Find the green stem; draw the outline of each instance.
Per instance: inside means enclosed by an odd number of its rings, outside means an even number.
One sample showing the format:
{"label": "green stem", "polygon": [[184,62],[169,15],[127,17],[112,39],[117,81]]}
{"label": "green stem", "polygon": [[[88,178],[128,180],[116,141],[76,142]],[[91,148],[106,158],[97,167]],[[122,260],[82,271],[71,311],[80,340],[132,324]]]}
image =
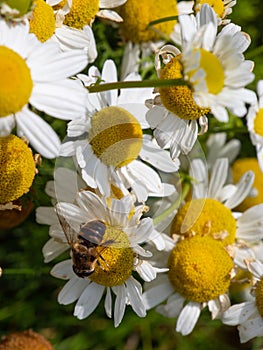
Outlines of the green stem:
{"label": "green stem", "polygon": [[167,17],[161,18],[150,22],[148,25],[148,27],[150,27],[160,23],[164,23],[165,22],[178,20],[178,16],[169,16]]}
{"label": "green stem", "polygon": [[186,183],[183,187],[182,190],[181,195],[172,203],[170,207],[166,209],[166,210],[156,217],[153,220],[154,225],[156,225],[160,222],[166,218],[176,210],[179,206],[182,201],[183,200],[184,200],[188,193],[190,189],[190,183]]}
{"label": "green stem", "polygon": [[187,83],[182,79],[152,79],[154,80],[132,81],[125,81],[109,83],[97,84],[85,87],[89,90],[90,93],[94,93],[106,91],[115,89],[134,88],[160,87],[165,87],[183,85],[187,85]]}

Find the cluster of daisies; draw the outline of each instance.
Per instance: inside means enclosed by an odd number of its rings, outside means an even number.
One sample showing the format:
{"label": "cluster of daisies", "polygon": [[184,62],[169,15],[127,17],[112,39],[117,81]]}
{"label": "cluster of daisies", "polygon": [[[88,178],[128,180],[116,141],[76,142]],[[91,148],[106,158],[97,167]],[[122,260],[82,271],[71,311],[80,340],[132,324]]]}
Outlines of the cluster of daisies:
{"label": "cluster of daisies", "polygon": [[[0,228],[5,229],[21,223],[33,209],[30,193],[34,195],[34,178],[41,175],[41,158],[54,160],[54,181],[47,182],[45,190],[54,205],[36,208],[36,222],[49,226],[50,238],[43,248],[45,262],[57,261],[50,274],[67,281],[58,294],[58,302],[65,305],[75,303],[74,314],[79,320],[88,317],[103,299],[106,315],[114,319],[115,328],[120,324],[129,305],[139,317],[145,317],[148,309],[155,308],[162,315],[176,319],[176,331],[186,336],[192,332],[203,309],[207,307],[213,319],[221,319],[224,324],[238,326],[241,343],[263,335],[263,127],[263,80],[258,80],[257,93],[246,87],[254,80],[253,62],[245,59],[244,54],[250,44],[250,36],[229,19],[235,0],[158,1],[150,0],[57,0],[9,1],[0,1],[0,177]],[[95,20],[117,32],[123,52],[121,66],[108,58],[100,69],[94,63],[100,54],[93,28]],[[226,133],[215,133],[213,125],[226,122],[237,117],[247,131],[246,136],[257,154],[254,158],[239,158],[241,143],[238,139],[228,139]],[[154,79],[143,79],[150,70]],[[60,120],[66,121],[66,131],[63,135],[64,124]]]}

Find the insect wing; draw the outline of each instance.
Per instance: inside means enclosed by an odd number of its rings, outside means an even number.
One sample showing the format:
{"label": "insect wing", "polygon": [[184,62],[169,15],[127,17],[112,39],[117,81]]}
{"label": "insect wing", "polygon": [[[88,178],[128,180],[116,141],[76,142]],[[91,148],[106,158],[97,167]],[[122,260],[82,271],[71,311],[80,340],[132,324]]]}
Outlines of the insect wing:
{"label": "insect wing", "polygon": [[77,234],[75,230],[71,227],[69,223],[62,214],[60,209],[58,205],[56,207],[56,212],[61,226],[68,243],[71,247],[76,240]]}
{"label": "insect wing", "polygon": [[85,240],[96,246],[99,245],[100,245],[106,230],[106,225],[101,221],[97,220],[93,220],[82,226],[80,232],[80,236]]}

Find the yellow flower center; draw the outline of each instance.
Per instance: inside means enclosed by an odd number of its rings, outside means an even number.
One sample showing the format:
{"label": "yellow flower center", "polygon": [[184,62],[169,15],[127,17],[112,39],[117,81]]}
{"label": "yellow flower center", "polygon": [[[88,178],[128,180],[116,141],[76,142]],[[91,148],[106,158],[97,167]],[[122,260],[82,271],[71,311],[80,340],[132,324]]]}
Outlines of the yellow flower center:
{"label": "yellow flower center", "polygon": [[233,182],[236,183],[238,182],[243,174],[251,169],[253,171],[255,176],[254,181],[253,187],[257,191],[257,195],[251,196],[246,197],[244,201],[235,209],[242,212],[253,206],[258,204],[263,203],[263,173],[259,166],[258,160],[255,158],[243,158],[235,161],[232,166],[232,170]]}
{"label": "yellow flower center", "polygon": [[142,145],[142,130],[140,125],[136,118],[123,108],[113,106],[104,108],[98,112],[92,117],[91,128],[88,138],[94,152],[97,157],[100,158],[103,163],[109,166],[121,167],[129,163],[137,158],[140,152]]}
{"label": "yellow flower center", "polygon": [[44,42],[50,38],[51,38],[55,31],[55,28],[56,24],[54,12],[51,6],[48,4],[43,0],[35,0],[34,3],[34,8],[33,12],[32,17],[30,20],[30,32],[35,34],[37,37],[39,41]]}
{"label": "yellow flower center", "polygon": [[207,302],[215,299],[226,292],[228,289],[231,281],[230,276],[231,269],[233,268],[233,261],[223,247],[222,243],[208,236],[203,237],[199,236],[193,236],[195,237],[185,239],[179,242],[172,251],[168,260],[168,266],[169,270],[168,275],[171,283],[176,291],[188,300],[198,302]]}
{"label": "yellow flower center", "polygon": [[[122,284],[131,276],[134,264],[134,255],[127,236],[125,232],[124,232],[119,229],[109,226],[108,225],[103,238],[104,246],[103,245],[97,248],[97,250],[101,257],[98,258],[99,265],[96,263],[95,270],[89,278],[93,281],[99,284],[110,287],[120,285]],[[114,243],[108,245],[107,247],[107,241],[109,242],[114,241]]]}
{"label": "yellow flower center", "polygon": [[[72,5],[70,9],[70,11],[65,17],[64,24],[74,28],[81,29],[86,25],[90,25],[94,19],[99,10],[99,0],[72,0]],[[63,1],[62,4],[63,6]]]}
{"label": "yellow flower center", "polygon": [[0,75],[1,79],[0,90],[0,117],[9,116],[7,115],[13,114],[21,110],[23,106],[27,104],[31,95],[32,90],[33,86],[33,82],[31,76],[30,70],[27,65],[25,60],[18,54],[14,51],[4,46],[0,46]]}
{"label": "yellow flower center", "polygon": [[[175,114],[179,117],[183,119],[190,120],[198,119],[209,112],[209,108],[202,108],[197,105],[194,100],[192,90],[187,86],[182,85],[180,86],[175,86],[159,88],[160,97],[163,104],[168,110]],[[160,79],[178,79],[182,78],[182,65],[180,61],[180,54],[176,57],[172,58],[170,62],[164,66],[160,73]]]}
{"label": "yellow flower center", "polygon": [[173,30],[176,21],[167,21],[154,25],[152,29],[148,27],[150,22],[163,18],[173,16],[178,16],[177,4],[176,0],[168,0],[164,1],[156,0],[147,0],[143,1],[133,0],[128,0],[124,5],[120,7],[120,14],[124,21],[120,24],[121,32],[125,39],[129,40],[135,43],[140,43],[152,40],[153,41],[160,39],[160,34],[169,35]]}
{"label": "yellow flower center", "polygon": [[10,136],[0,138],[0,203],[7,203],[11,201],[15,200],[22,196],[23,194],[27,193],[31,186],[35,175],[35,164],[33,156],[30,148],[19,138],[14,135],[8,135]]}
{"label": "yellow flower center", "polygon": [[256,303],[258,310],[258,311],[262,318],[263,316],[263,278],[261,278],[260,282],[259,280],[256,286]]}
{"label": "yellow flower center", "polygon": [[[219,59],[212,53],[201,48],[197,50],[200,52],[200,60],[198,70],[201,68],[205,73],[206,75],[205,79],[206,81],[207,88],[209,93],[213,94],[217,94],[220,93],[224,86],[224,70],[222,65]],[[197,70],[198,69],[194,69],[194,70],[187,72],[188,78],[189,80]]]}
{"label": "yellow flower center", "polygon": [[224,14],[224,2],[221,0],[196,0],[195,10],[198,11],[200,10],[202,5],[205,4],[207,4],[211,6],[217,15],[218,17],[222,18]]}
{"label": "yellow flower center", "polygon": [[263,137],[263,108],[261,108],[257,113],[257,114],[254,121],[254,127],[255,133],[256,133],[261,136]]}
{"label": "yellow flower center", "polygon": [[199,236],[210,236],[214,238],[221,238],[224,245],[230,244],[234,243],[236,234],[236,222],[232,214],[231,210],[215,199],[206,198],[208,199],[196,199],[186,202],[178,211],[172,222],[171,231],[171,235],[175,234],[188,236],[189,235],[195,234]]}
{"label": "yellow flower center", "polygon": [[4,1],[10,8],[15,9],[19,11],[19,15],[21,16],[29,12],[31,8],[32,4],[32,0],[6,0]]}

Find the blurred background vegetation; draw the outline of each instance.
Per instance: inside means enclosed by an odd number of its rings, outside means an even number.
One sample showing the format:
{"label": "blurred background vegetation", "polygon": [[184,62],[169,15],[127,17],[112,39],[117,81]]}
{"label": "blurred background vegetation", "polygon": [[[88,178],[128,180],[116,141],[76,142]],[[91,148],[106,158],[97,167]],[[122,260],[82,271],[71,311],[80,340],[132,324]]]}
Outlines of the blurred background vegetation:
{"label": "blurred background vegetation", "polygon": [[[18,331],[31,328],[45,336],[53,345],[56,350],[95,350],[120,349],[129,350],[138,349],[149,350],[153,349],[164,350],[175,349],[179,350],[198,349],[228,350],[239,349],[250,350],[263,349],[263,338],[258,338],[243,345],[239,343],[238,333],[235,327],[225,326],[219,320],[211,321],[210,314],[207,310],[203,311],[198,323],[191,335],[184,337],[175,332],[175,320],[162,317],[153,310],[148,313],[146,318],[140,319],[128,307],[121,325],[115,330],[112,321],[106,317],[102,303],[90,317],[81,321],[76,319],[73,315],[74,304],[64,306],[57,304],[57,294],[65,282],[51,277],[49,272],[56,261],[49,264],[43,264],[42,247],[49,238],[48,231],[48,226],[40,225],[35,222],[35,210],[33,210],[25,222],[19,226],[9,230],[0,230],[0,265],[4,271],[0,281],[0,337],[14,331]],[[233,13],[230,17],[233,22],[241,26],[244,31],[250,34],[252,41],[246,57],[255,61],[255,70],[256,78],[250,87],[254,89],[258,80],[263,78],[263,56],[262,43],[263,28],[262,24],[263,8],[261,0],[237,0],[237,4],[233,9]],[[94,28],[99,56],[95,63],[100,69],[107,58],[112,58],[120,68],[123,47],[117,29],[101,22],[95,21]],[[35,181],[33,195],[35,207],[46,205],[51,205],[49,197],[44,193],[45,183],[52,178],[55,161],[44,160]],[[251,145],[247,134],[236,134],[230,132],[228,136],[240,138],[243,143],[242,154],[248,156],[254,156],[254,150]],[[66,122],[46,117],[63,140],[66,132]]]}

